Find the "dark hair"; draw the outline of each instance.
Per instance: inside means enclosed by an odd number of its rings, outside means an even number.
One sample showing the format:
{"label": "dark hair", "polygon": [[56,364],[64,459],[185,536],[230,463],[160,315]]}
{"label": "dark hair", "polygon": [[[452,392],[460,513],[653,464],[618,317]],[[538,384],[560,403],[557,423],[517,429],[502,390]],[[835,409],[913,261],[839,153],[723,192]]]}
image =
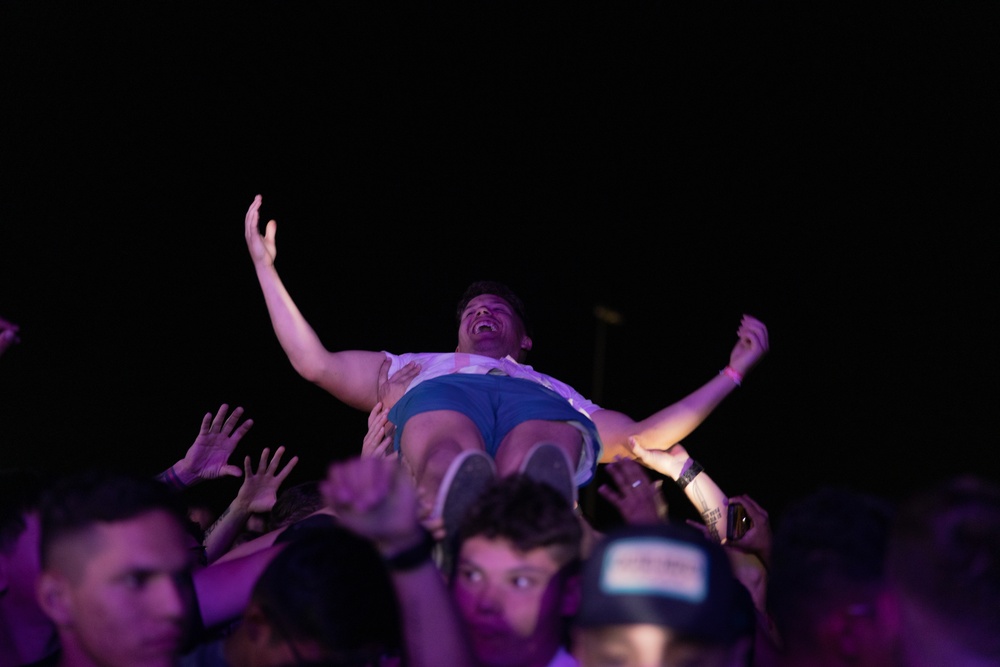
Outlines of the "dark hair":
{"label": "dark hair", "polygon": [[938,481],[914,492],[902,500],[889,539],[886,576],[895,590],[904,591],[904,597],[931,611],[936,618],[928,627],[935,626],[969,654],[996,660],[1000,653],[1000,545],[1000,483],[975,474],[958,474]]}
{"label": "dark hair", "polygon": [[774,531],[772,549],[772,566],[769,571],[767,593],[768,607],[779,633],[786,638],[811,641],[816,618],[858,591],[880,586],[884,583],[885,562],[889,533],[894,515],[894,503],[883,497],[842,487],[824,486],[792,502],[779,517]]}
{"label": "dark hair", "polygon": [[320,490],[320,482],[316,480],[310,480],[283,489],[279,494],[267,517],[267,531],[274,530],[296,522],[324,507],[325,501]]}
{"label": "dark hair", "polygon": [[190,521],[184,501],[165,484],[153,478],[109,469],[92,468],[77,472],[67,473],[55,481],[44,493],[40,503],[41,529],[41,566],[46,567],[51,554],[51,545],[64,537],[87,530],[96,523],[126,521],[155,510],[164,510],[176,517],[179,525],[186,531]]}
{"label": "dark hair", "polygon": [[500,478],[480,495],[461,522],[457,531],[455,549],[458,550],[463,542],[472,537],[481,536],[491,539],[500,538],[509,540],[519,551],[526,552],[536,548],[555,548],[555,558],[565,565],[577,562],[581,556],[583,534],[579,519],[565,497],[552,486],[519,473]]}
{"label": "dark hair", "polygon": [[456,313],[456,319],[460,323],[464,311],[471,300],[478,296],[485,294],[498,296],[509,303],[518,317],[521,321],[528,336],[533,336],[533,327],[528,317],[524,302],[506,285],[497,281],[481,280],[472,283],[466,289],[459,300]]}
{"label": "dark hair", "polygon": [[378,552],[371,542],[336,524],[326,523],[299,532],[269,564],[256,582],[252,597],[275,628],[287,640],[310,640],[319,642],[329,654],[323,661],[332,664],[378,664],[378,656],[397,655],[402,648],[401,627],[398,604],[389,574]]}

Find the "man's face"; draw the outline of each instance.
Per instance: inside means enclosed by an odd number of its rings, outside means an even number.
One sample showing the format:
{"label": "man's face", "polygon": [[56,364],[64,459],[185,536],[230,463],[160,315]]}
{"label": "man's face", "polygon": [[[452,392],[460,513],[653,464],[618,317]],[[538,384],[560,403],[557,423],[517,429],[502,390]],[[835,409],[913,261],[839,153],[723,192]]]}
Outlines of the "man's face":
{"label": "man's face", "polygon": [[570,607],[576,599],[570,593],[569,585],[559,573],[561,567],[544,547],[525,553],[518,552],[506,539],[488,539],[477,535],[462,544],[452,587],[452,596],[456,603],[466,632],[471,640],[475,656],[481,665],[508,666],[527,664],[546,664],[562,641],[564,617],[576,610]]}
{"label": "man's face", "polygon": [[155,510],[126,521],[98,524],[90,536],[58,545],[52,568],[42,574],[39,590],[40,601],[57,624],[64,653],[86,655],[92,663],[108,667],[167,667],[175,664],[183,642],[185,625],[194,600],[189,584],[190,556],[185,547],[185,531],[175,517],[164,511]]}
{"label": "man's face", "polygon": [[523,324],[507,301],[497,296],[485,294],[473,298],[467,305],[462,315],[458,333],[458,352],[490,356],[498,359],[509,355],[518,361],[522,361],[533,343],[525,333]]}
{"label": "man's face", "polygon": [[633,624],[577,629],[574,634],[574,655],[582,667],[746,667],[750,639],[731,648],[704,645],[681,640],[667,627],[649,624]]}

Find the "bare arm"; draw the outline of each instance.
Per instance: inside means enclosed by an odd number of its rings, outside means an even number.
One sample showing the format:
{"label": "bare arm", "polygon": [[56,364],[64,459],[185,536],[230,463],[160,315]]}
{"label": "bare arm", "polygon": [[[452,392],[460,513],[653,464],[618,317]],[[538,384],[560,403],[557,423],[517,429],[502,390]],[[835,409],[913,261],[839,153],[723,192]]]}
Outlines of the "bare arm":
{"label": "bare arm", "polygon": [[[393,460],[382,457],[359,457],[331,465],[323,489],[325,498],[343,525],[373,542],[387,562],[422,543],[424,536],[419,522],[417,494],[409,474]],[[402,567],[391,566],[390,571],[400,606],[408,664],[414,667],[437,667],[441,665],[468,667],[474,664],[472,653],[444,578],[432,559],[428,549],[421,558]]]}
{"label": "bare arm", "polygon": [[244,528],[251,514],[269,512],[276,502],[278,489],[300,460],[295,455],[279,472],[279,466],[285,451],[283,446],[279,445],[269,463],[270,448],[263,449],[257,471],[253,470],[251,458],[246,455],[244,465],[245,473],[243,482],[235,498],[217,520],[206,530],[204,543],[209,564],[215,562],[225,553],[230,550],[236,538]]}
{"label": "bare arm", "polygon": [[259,213],[262,197],[257,195],[248,209],[245,220],[245,236],[248,248],[265,301],[273,328],[281,346],[295,370],[305,379],[316,384],[346,404],[369,412],[377,401],[377,383],[379,369],[386,356],[381,352],[356,350],[333,352],[327,350],[295,304],[280,278],[274,265],[276,254],[276,220],[269,220],[262,235],[259,230]]}
{"label": "bare arm", "polygon": [[[629,437],[636,436],[644,443],[657,443],[657,448],[666,448],[679,442],[693,432],[738,385],[732,377],[719,374],[687,396],[640,421],[636,422],[622,412],[600,409],[591,416],[600,433],[604,448],[600,463],[610,463],[617,456],[631,456],[628,444]],[[728,366],[740,376],[746,376],[769,349],[767,328],[763,323],[749,315],[744,315],[737,333],[738,340],[731,352]]]}

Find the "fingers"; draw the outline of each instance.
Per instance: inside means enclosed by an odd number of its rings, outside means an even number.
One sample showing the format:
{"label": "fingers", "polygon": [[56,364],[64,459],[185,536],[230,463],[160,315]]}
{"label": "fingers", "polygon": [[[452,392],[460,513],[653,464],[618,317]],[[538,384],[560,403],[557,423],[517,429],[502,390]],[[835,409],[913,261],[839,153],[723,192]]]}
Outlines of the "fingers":
{"label": "fingers", "polygon": [[[279,465],[285,451],[285,446],[279,446],[275,451],[274,455],[270,462],[266,467],[268,474],[273,476]],[[266,457],[263,457],[261,461],[263,465],[266,461]]]}
{"label": "fingers", "polygon": [[237,466],[230,464],[225,464],[220,470],[220,475],[225,476],[239,477],[243,475],[243,470]]}
{"label": "fingers", "polygon": [[[232,432],[243,414],[244,410],[242,407],[236,407],[221,427],[221,432],[227,434]],[[224,403],[217,418],[221,418],[225,414],[225,410],[229,407]]]}
{"label": "fingers", "polygon": [[276,475],[275,478],[279,483],[284,481],[296,466],[299,461],[299,456],[293,456],[286,464],[279,474]]}

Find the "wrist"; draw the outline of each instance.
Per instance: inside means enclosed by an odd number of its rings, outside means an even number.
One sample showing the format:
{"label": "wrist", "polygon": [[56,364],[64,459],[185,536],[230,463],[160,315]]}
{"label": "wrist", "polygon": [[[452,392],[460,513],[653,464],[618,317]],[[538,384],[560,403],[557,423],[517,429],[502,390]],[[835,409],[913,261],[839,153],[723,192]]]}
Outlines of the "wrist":
{"label": "wrist", "polygon": [[[666,450],[668,457],[664,457],[666,463],[664,473],[668,475],[671,479],[675,481],[681,476],[691,460],[690,455],[680,447],[675,446]],[[678,454],[672,454],[671,450],[676,448],[683,450]]]}
{"label": "wrist", "polygon": [[744,378],[744,374],[731,366],[732,365],[728,365],[719,371],[719,375],[728,377],[737,387],[741,386]]}
{"label": "wrist", "polygon": [[680,476],[675,480],[680,489],[684,489],[692,480],[704,470],[701,464],[692,458],[689,458],[684,467]]}
{"label": "wrist", "polygon": [[179,464],[175,464],[158,475],[157,479],[161,481],[176,492],[182,491],[191,485],[186,480],[178,471]]}
{"label": "wrist", "polygon": [[431,560],[435,543],[433,536],[430,532],[421,527],[419,531],[401,540],[381,541],[377,543],[377,547],[388,569],[395,571],[406,571],[414,569]]}

